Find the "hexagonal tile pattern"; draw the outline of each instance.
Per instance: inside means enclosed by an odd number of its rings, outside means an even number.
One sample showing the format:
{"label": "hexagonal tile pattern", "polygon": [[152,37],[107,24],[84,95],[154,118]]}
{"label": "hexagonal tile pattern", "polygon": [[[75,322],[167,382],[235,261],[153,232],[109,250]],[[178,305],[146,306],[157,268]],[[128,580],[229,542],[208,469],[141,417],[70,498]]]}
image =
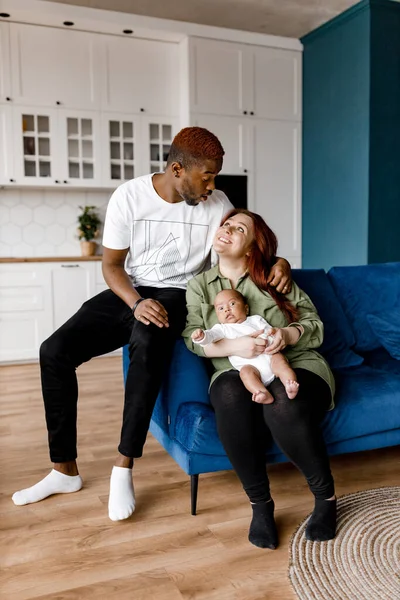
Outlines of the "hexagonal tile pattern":
{"label": "hexagonal tile pattern", "polygon": [[45,231],[42,225],[35,223],[31,223],[22,229],[22,233],[23,241],[32,246],[36,246],[38,244],[43,242],[45,237]]}
{"label": "hexagonal tile pattern", "polygon": [[33,215],[32,209],[22,204],[20,204],[10,209],[10,221],[22,227],[27,226],[31,221],[32,223]]}
{"label": "hexagonal tile pattern", "polygon": [[52,244],[44,242],[38,245],[34,248],[34,256],[38,257],[55,256],[56,254],[56,247]]}
{"label": "hexagonal tile pattern", "polygon": [[29,257],[33,256],[33,248],[31,245],[24,243],[19,243],[21,244],[16,244],[12,246],[12,256],[17,257]]}
{"label": "hexagonal tile pattern", "polygon": [[0,226],[9,222],[10,214],[10,210],[8,207],[4,206],[0,206]]}
{"label": "hexagonal tile pattern", "polygon": [[45,190],[44,193],[43,197],[44,199],[44,203],[48,206],[52,208],[57,208],[63,204],[64,202],[64,193],[63,191],[59,191]]}
{"label": "hexagonal tile pattern", "polygon": [[35,222],[41,225],[46,226],[51,224],[56,221],[56,214],[54,208],[44,205],[40,205],[34,209],[33,214],[33,218]]}
{"label": "hexagonal tile pattern", "polygon": [[20,227],[12,223],[5,224],[0,227],[0,239],[4,244],[13,245],[21,242],[22,236],[22,232]]}
{"label": "hexagonal tile pattern", "polygon": [[53,244],[56,246],[58,246],[65,242],[65,228],[58,224],[52,224],[46,228],[46,241]]}
{"label": "hexagonal tile pattern", "polygon": [[18,190],[3,190],[1,194],[1,201],[2,205],[4,205],[8,207],[12,207],[17,206],[20,202],[20,195]]}
{"label": "hexagonal tile pattern", "polygon": [[37,207],[43,204],[43,191],[41,190],[29,190],[29,205],[32,209],[33,208]]}
{"label": "hexagonal tile pattern", "polygon": [[3,257],[12,257],[11,246],[1,243],[0,244],[0,256]]}
{"label": "hexagonal tile pattern", "polygon": [[70,242],[66,242],[57,247],[57,255],[66,257],[67,256],[80,256],[81,252],[79,243],[77,241],[75,244]]}
{"label": "hexagonal tile pattern", "polygon": [[76,208],[66,204],[64,204],[55,210],[56,216],[56,222],[64,226],[73,225],[71,224],[77,223],[77,218],[78,212]]}

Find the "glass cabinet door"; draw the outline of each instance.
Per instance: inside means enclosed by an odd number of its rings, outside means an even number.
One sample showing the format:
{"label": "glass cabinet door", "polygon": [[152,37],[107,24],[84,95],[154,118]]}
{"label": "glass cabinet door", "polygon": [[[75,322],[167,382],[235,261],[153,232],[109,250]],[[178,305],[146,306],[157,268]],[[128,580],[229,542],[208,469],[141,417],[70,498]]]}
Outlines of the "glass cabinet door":
{"label": "glass cabinet door", "polygon": [[150,157],[149,172],[153,173],[158,172],[163,172],[165,169],[168,156],[173,137],[173,125],[168,123],[149,121],[147,124],[147,129]]}
{"label": "glass cabinet door", "polygon": [[138,150],[139,128],[140,118],[134,119],[130,116],[118,114],[111,115],[103,115],[103,138],[105,142],[104,146],[104,161],[105,165],[104,174],[105,179],[104,184],[112,187],[116,187],[122,183],[140,175],[138,167]]}
{"label": "glass cabinet door", "polygon": [[77,113],[69,111],[60,111],[60,121],[61,163],[62,183],[78,186],[91,187],[101,185],[100,146],[101,148],[99,125],[97,115],[90,113]]}
{"label": "glass cabinet door", "polygon": [[35,111],[18,108],[14,110],[14,131],[17,147],[15,150],[16,158],[16,176],[20,183],[54,185],[56,173],[54,171],[54,157],[57,151],[55,144],[55,130],[56,120],[54,111]]}

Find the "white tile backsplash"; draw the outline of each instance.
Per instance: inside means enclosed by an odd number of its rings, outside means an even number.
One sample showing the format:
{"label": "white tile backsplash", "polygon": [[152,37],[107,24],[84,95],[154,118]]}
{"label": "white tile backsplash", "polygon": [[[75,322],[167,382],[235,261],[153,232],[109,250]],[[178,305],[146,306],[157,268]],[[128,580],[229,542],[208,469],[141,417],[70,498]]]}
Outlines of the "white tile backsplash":
{"label": "white tile backsplash", "polygon": [[[79,206],[91,205],[97,207],[99,216],[103,223],[107,204],[112,192],[106,191],[83,191],[62,190],[1,189],[0,194],[0,257],[78,256],[82,253],[77,235]],[[101,250],[101,234],[98,239],[99,245],[98,254]]]}

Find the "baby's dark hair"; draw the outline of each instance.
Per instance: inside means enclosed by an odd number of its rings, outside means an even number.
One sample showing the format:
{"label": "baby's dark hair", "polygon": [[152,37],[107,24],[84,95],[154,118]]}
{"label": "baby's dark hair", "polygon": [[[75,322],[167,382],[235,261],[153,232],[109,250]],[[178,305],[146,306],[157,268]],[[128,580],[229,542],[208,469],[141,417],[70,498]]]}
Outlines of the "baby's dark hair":
{"label": "baby's dark hair", "polygon": [[172,141],[167,161],[167,166],[171,165],[174,161],[180,163],[185,170],[195,165],[199,165],[206,160],[214,160],[222,164],[223,157],[225,153],[223,148],[220,142],[216,136],[205,128],[197,127],[186,127],[179,132]]}
{"label": "baby's dark hair", "polygon": [[245,305],[248,305],[248,303],[246,299],[242,293],[235,289],[223,289],[217,294],[214,300],[214,304],[215,306],[215,302],[219,294],[220,294],[223,292],[229,291],[230,292],[233,294],[234,294],[242,300],[243,300]]}

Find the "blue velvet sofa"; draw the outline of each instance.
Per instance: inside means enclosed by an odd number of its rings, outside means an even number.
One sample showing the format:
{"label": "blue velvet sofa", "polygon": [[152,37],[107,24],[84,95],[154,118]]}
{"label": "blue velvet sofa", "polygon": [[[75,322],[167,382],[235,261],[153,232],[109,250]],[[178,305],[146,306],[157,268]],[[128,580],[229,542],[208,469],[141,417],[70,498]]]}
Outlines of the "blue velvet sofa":
{"label": "blue velvet sofa", "polygon": [[[325,335],[320,351],[328,361],[334,371],[337,388],[335,409],[327,414],[322,424],[324,437],[331,455],[372,449],[400,444],[400,262],[353,267],[334,267],[327,273],[322,270],[293,270],[293,279],[312,299],[324,323]],[[191,478],[191,513],[196,514],[198,474],[232,469],[231,465],[218,438],[215,419],[208,397],[209,374],[207,362],[188,351],[182,339],[176,344],[170,369],[156,403],[151,422],[150,431],[167,451]],[[283,462],[287,460],[274,443],[266,455],[266,463]],[[127,347],[123,354],[125,375],[128,362]]]}

